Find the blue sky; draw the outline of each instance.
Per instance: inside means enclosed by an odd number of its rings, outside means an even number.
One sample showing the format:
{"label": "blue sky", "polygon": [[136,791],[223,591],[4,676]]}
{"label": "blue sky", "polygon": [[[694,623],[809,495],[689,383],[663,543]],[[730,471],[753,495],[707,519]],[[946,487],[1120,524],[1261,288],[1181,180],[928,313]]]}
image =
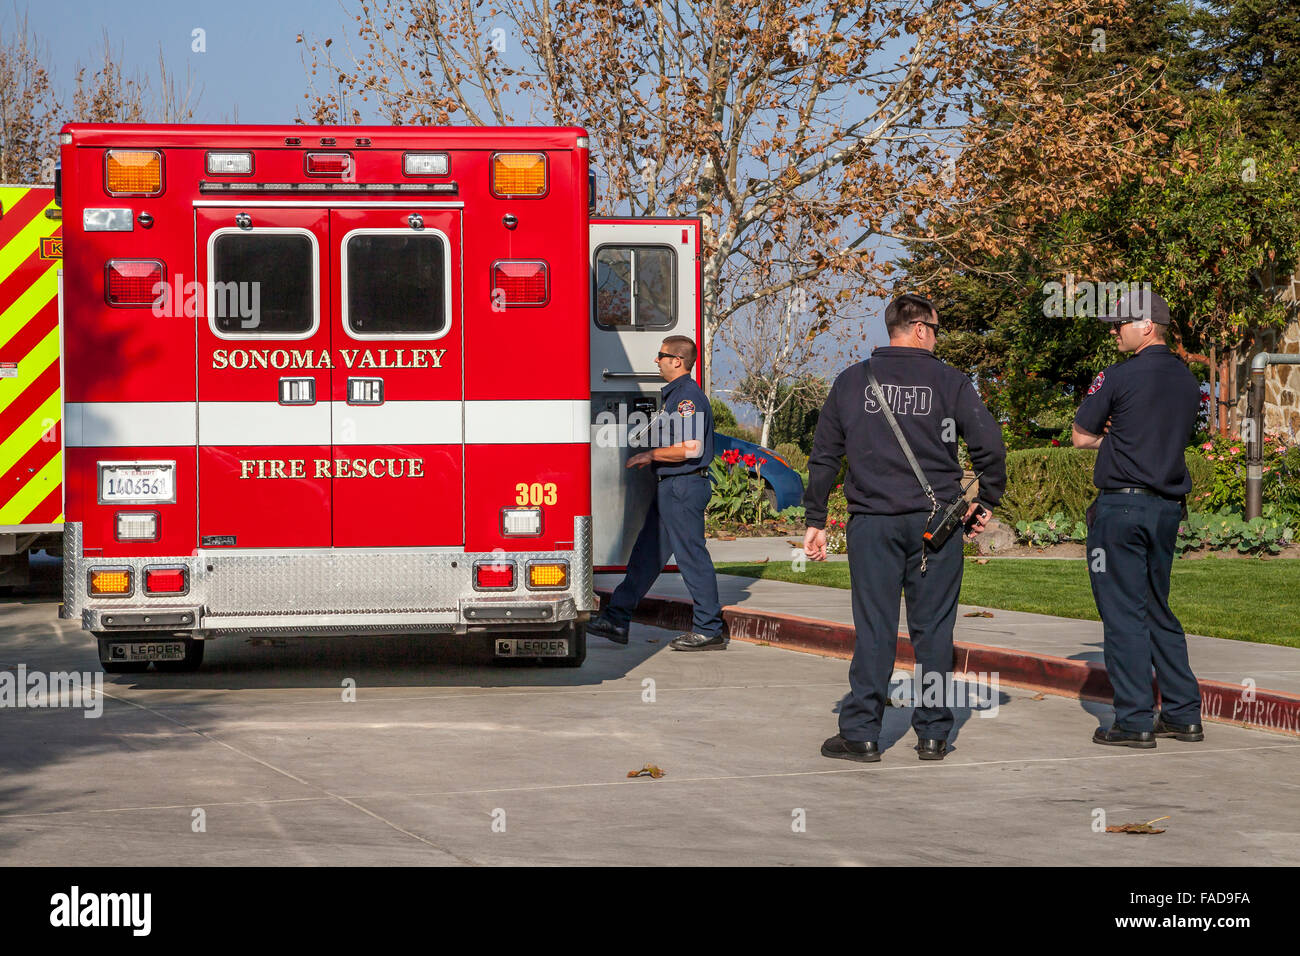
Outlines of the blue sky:
{"label": "blue sky", "polygon": [[[48,0],[25,8],[29,28],[45,45],[45,60],[59,89],[70,92],[78,64],[94,68],[101,60],[105,31],[115,52],[120,50],[127,73],[138,71],[155,83],[160,46],[170,71],[183,81],[187,65],[201,94],[195,114],[196,122],[218,122],[237,119],[246,123],[293,123],[305,89],[305,72],[301,62],[302,45],[294,42],[299,33],[342,36],[346,13],[334,0],[226,0],[218,3],[181,0],[111,0],[102,4],[81,0]],[[0,20],[7,36],[13,35],[15,20],[24,14],[23,5],[7,10]],[[206,52],[192,51],[194,29],[205,30]]]}

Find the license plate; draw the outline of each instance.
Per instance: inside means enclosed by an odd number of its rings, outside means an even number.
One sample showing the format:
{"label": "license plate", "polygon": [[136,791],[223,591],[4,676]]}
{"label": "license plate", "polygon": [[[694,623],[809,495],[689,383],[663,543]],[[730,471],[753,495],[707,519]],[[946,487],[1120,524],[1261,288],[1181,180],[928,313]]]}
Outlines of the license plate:
{"label": "license plate", "polygon": [[495,642],[495,657],[570,657],[569,638],[498,638]]}
{"label": "license plate", "polygon": [[166,465],[120,466],[100,466],[100,490],[99,499],[101,503],[130,502],[140,503],[149,502],[171,502],[175,500],[174,477],[174,468],[170,464]]}
{"label": "license plate", "polygon": [[134,662],[151,661],[180,661],[185,659],[185,646],[183,642],[123,643],[110,643],[109,648],[109,662],[122,661]]}

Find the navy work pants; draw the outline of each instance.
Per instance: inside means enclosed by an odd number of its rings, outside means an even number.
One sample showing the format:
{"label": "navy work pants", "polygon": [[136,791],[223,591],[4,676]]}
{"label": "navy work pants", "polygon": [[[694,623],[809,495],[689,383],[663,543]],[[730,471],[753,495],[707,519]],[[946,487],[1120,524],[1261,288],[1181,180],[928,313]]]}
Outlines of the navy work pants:
{"label": "navy work pants", "polygon": [[840,736],[853,741],[878,741],[895,659],[901,596],[905,596],[908,628],[917,663],[913,726],[919,738],[946,740],[953,726],[953,712],[948,706],[920,706],[922,675],[936,675],[946,689],[951,683],[954,626],[963,569],[961,533],[955,531],[939,550],[928,554],[926,574],[921,574],[922,534],[929,518],[928,512],[897,515],[852,515],[846,532],[856,640],[849,676],[850,692],[843,702],[839,718]]}
{"label": "navy work pants", "polygon": [[704,530],[705,509],[712,495],[712,486],[708,473],[667,476],[658,481],[657,492],[630,555],[626,576],[616,589],[604,612],[617,626],[626,626],[636,608],[673,555],[693,602],[693,632],[711,637],[721,635],[723,627],[715,570],[705,545]]}
{"label": "navy work pants", "polygon": [[1115,724],[1128,731],[1150,732],[1155,718],[1151,671],[1154,666],[1165,718],[1174,724],[1200,723],[1200,691],[1189,662],[1184,630],[1168,605],[1170,578],[1182,508],[1179,501],[1140,495],[1101,493],[1087,543],[1091,585],[1104,630],[1104,663],[1114,691]]}

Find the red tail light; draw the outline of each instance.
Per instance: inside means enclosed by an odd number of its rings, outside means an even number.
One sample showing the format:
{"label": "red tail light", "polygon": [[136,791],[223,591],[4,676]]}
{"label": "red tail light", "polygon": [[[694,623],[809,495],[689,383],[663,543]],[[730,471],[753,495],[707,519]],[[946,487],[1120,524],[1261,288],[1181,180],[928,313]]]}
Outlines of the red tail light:
{"label": "red tail light", "polygon": [[309,175],[323,175],[340,176],[345,175],[351,170],[352,156],[347,153],[308,153],[306,157],[306,170]]}
{"label": "red tail light", "polygon": [[163,263],[157,260],[132,260],[114,259],[106,264],[106,301],[111,306],[151,306],[161,297],[157,287],[163,282]]}
{"label": "red tail light", "polygon": [[188,591],[187,572],[184,568],[169,568],[167,569],[146,569],[145,578],[145,591],[149,594],[183,594]]}
{"label": "red tail light", "polygon": [[499,588],[506,589],[514,587],[514,563],[489,563],[475,564],[475,586],[480,589],[492,589]]}
{"label": "red tail light", "polygon": [[496,261],[492,267],[492,294],[494,304],[509,306],[539,306],[547,303],[549,296],[549,270],[546,262],[539,260]]}

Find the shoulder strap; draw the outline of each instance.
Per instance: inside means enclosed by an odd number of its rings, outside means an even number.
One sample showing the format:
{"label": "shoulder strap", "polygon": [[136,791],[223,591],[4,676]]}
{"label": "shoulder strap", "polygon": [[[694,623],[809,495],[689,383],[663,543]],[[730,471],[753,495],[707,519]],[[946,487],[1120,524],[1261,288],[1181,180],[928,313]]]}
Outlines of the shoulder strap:
{"label": "shoulder strap", "polygon": [[878,403],[923,490],[933,505],[937,506],[931,486],[919,465],[894,416],[884,393],[867,362],[866,367],[866,373],[869,384],[873,390]]}

